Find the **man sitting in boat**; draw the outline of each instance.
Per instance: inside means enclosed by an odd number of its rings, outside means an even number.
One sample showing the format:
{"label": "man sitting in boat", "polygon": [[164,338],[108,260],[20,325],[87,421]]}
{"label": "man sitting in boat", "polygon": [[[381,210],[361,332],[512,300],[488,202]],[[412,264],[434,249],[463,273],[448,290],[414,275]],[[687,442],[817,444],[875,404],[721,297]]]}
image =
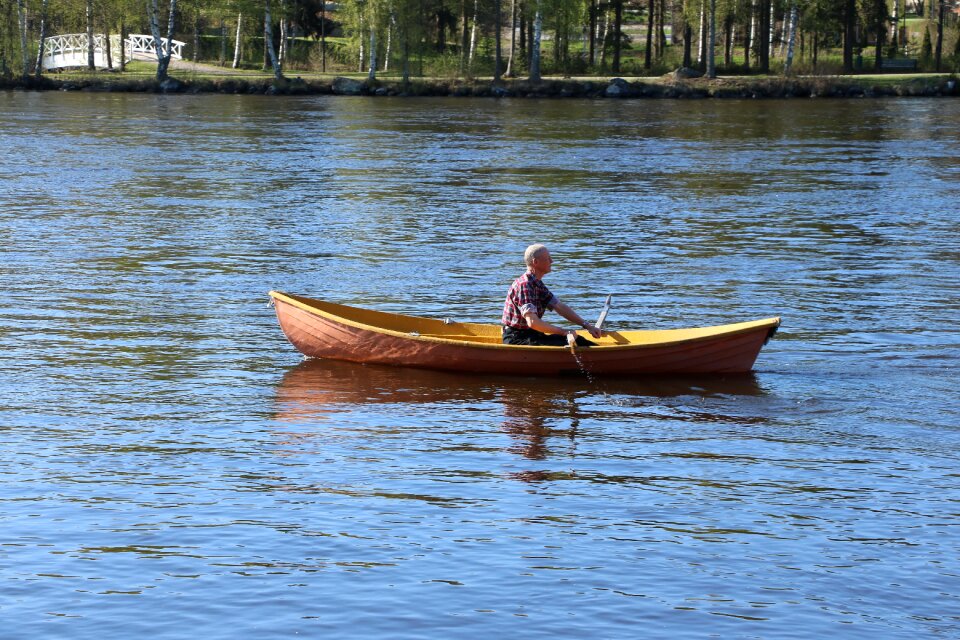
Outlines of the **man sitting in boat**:
{"label": "man sitting in boat", "polygon": [[507,294],[502,319],[503,328],[502,339],[505,344],[551,346],[565,346],[575,340],[577,346],[592,346],[596,344],[577,335],[575,331],[565,329],[546,322],[541,318],[547,309],[555,311],[570,322],[580,325],[595,338],[599,339],[602,335],[601,330],[581,318],[575,311],[552,294],[542,281],[543,276],[551,272],[552,260],[548,248],[541,244],[533,244],[526,249],[524,257],[528,272],[514,281]]}

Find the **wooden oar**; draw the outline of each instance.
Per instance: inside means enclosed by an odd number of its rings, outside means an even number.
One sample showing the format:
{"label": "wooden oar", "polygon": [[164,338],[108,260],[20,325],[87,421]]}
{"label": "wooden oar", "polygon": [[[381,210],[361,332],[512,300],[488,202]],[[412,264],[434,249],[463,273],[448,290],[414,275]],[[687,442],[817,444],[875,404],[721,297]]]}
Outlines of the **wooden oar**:
{"label": "wooden oar", "polygon": [[595,325],[597,328],[602,330],[603,324],[611,307],[612,293],[606,297],[605,302],[598,319]]}
{"label": "wooden oar", "polygon": [[[597,329],[601,330],[611,306],[612,294],[611,294],[606,297],[605,302],[595,325]],[[575,353],[576,347],[576,338],[575,334],[571,333],[567,335],[568,340],[568,344],[572,352]]]}

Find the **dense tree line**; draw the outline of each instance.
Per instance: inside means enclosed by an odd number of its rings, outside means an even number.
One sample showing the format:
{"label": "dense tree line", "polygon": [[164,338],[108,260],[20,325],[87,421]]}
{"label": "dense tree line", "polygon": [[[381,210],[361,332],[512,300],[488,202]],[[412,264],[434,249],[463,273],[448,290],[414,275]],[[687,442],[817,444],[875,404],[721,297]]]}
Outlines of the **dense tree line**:
{"label": "dense tree line", "polygon": [[[0,0],[0,75],[38,74],[45,38],[55,34],[80,33],[125,37],[131,33],[150,34],[158,44],[173,38],[187,42],[188,57],[225,66],[262,66],[280,77],[291,70],[354,71],[375,74],[528,76],[535,79],[546,73],[579,74],[656,74],[680,66],[699,68],[708,73],[771,73],[852,71],[880,66],[882,58],[911,56],[928,69],[953,69],[960,60],[960,39],[957,35],[958,0],[559,0],[219,0]],[[157,45],[158,77],[166,76],[169,49]],[[122,68],[126,61],[122,53],[109,65]],[[94,67],[92,46],[87,66]],[[909,39],[906,17],[912,17]]]}

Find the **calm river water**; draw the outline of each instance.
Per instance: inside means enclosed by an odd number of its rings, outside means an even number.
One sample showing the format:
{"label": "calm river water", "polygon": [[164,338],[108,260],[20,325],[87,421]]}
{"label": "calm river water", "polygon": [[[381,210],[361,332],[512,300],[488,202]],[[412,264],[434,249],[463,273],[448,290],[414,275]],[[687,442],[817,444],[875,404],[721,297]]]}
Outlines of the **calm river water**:
{"label": "calm river water", "polygon": [[[0,612],[3,637],[16,638],[585,638],[915,638],[960,636],[960,332],[960,102],[948,100],[703,102],[515,101],[0,93],[0,226],[3,290],[0,312]],[[280,333],[265,293],[272,288],[390,311],[497,322],[507,285],[522,272],[522,249],[533,240],[548,243],[557,263],[547,283],[589,318],[613,292],[613,327],[678,327],[782,315],[784,326],[747,377],[600,380],[475,377],[302,360]]]}

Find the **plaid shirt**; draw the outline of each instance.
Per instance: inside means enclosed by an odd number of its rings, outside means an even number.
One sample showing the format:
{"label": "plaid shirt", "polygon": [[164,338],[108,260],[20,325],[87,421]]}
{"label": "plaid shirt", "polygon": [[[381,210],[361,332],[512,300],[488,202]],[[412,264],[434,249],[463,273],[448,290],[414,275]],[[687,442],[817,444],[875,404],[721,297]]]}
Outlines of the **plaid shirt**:
{"label": "plaid shirt", "polygon": [[523,316],[526,312],[534,311],[538,317],[542,317],[546,309],[552,309],[560,301],[549,290],[543,282],[528,271],[522,276],[514,281],[507,294],[502,317],[502,324],[516,329],[528,329],[529,327]]}

